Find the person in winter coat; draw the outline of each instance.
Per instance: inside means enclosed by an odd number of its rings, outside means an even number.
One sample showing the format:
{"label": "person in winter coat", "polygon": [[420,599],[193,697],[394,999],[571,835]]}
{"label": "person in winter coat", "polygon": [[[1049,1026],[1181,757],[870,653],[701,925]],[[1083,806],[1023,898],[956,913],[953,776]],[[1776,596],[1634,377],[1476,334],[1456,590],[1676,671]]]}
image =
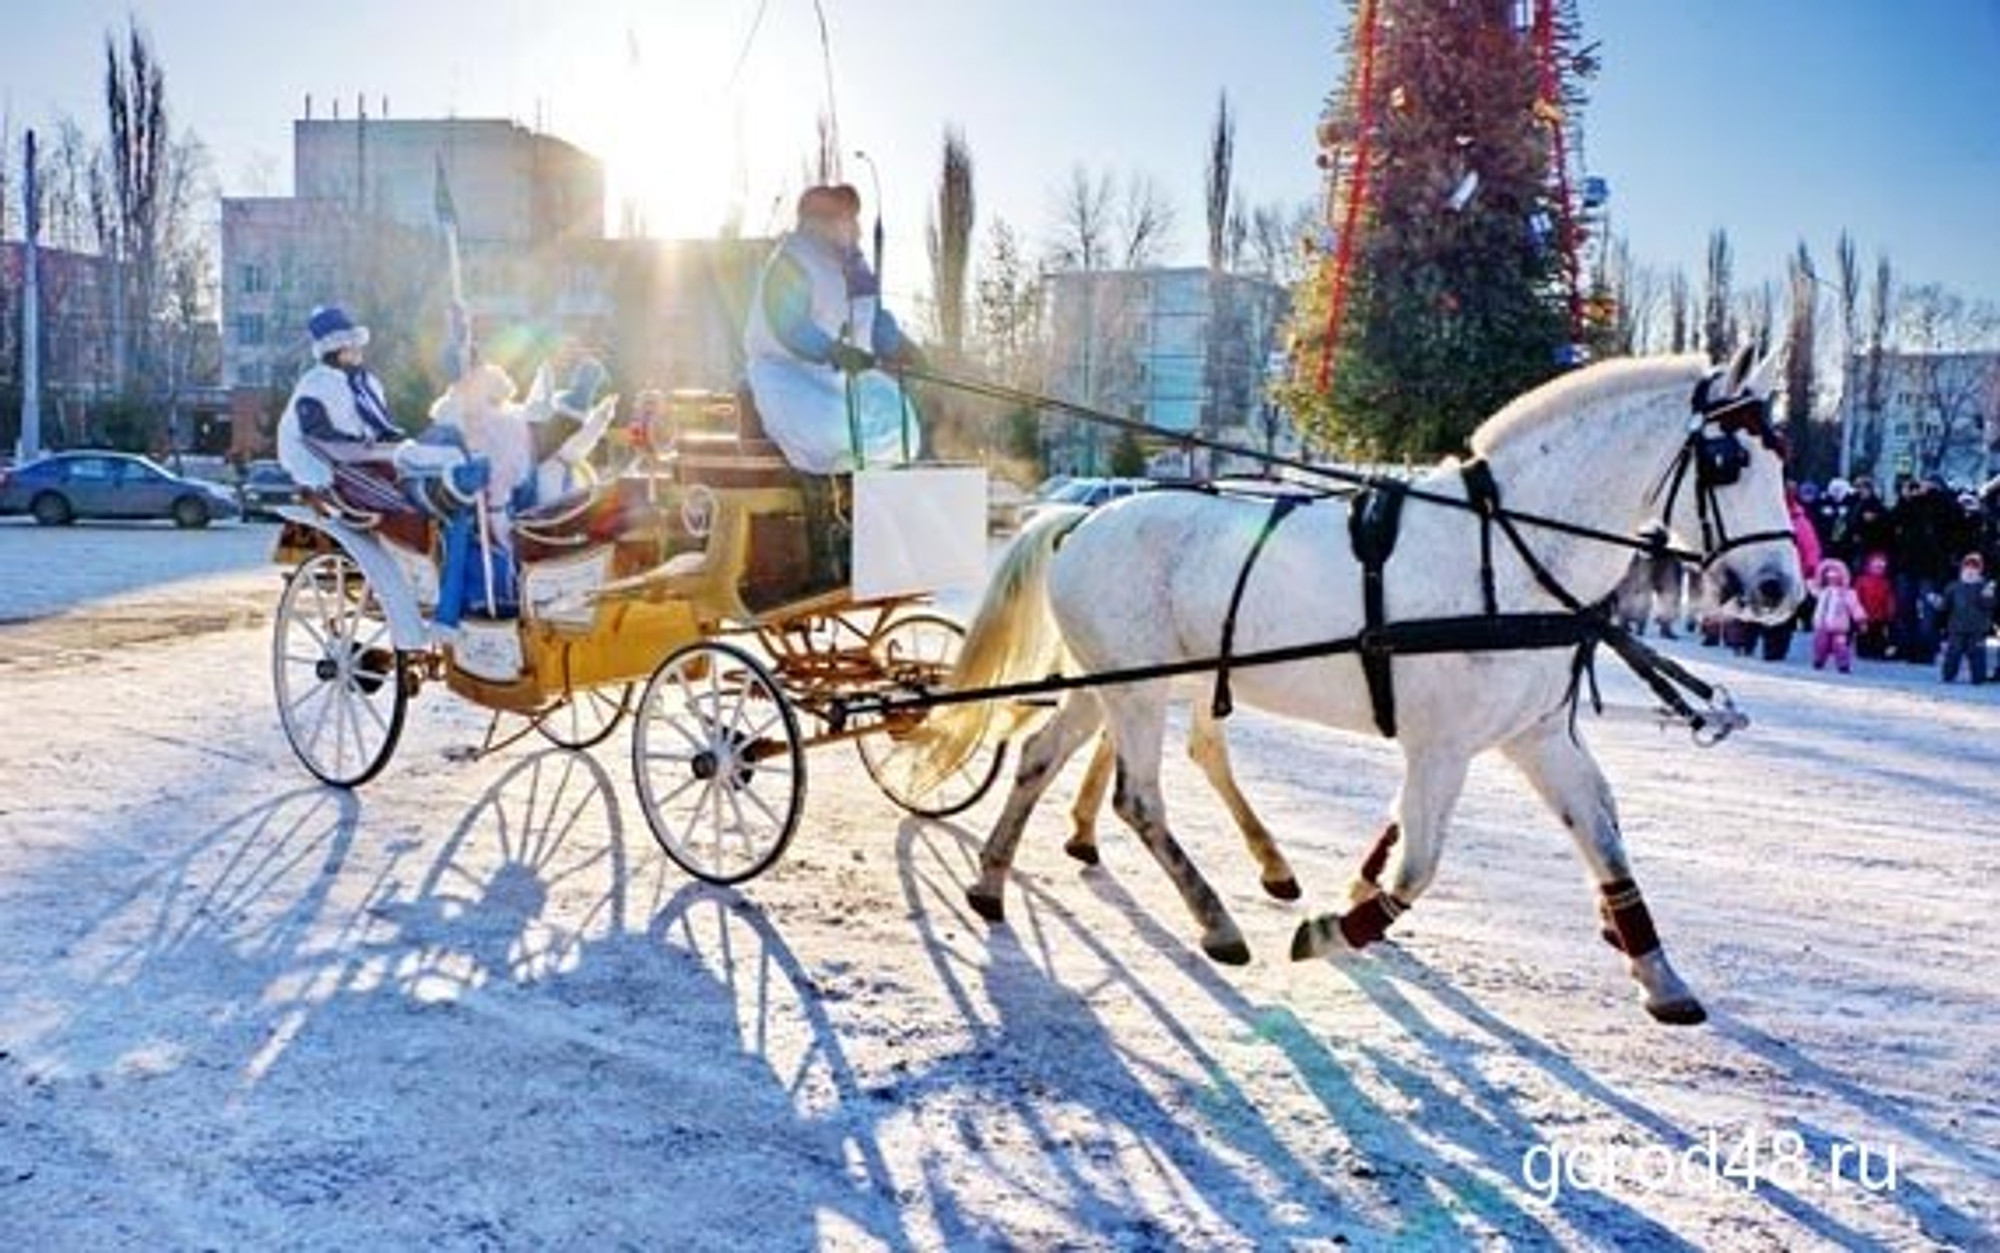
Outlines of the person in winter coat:
{"label": "person in winter coat", "polygon": [[900,460],[904,449],[918,448],[914,417],[896,382],[874,368],[878,364],[922,366],[922,355],[880,302],[879,283],[858,248],[860,197],[850,185],[807,188],[797,204],[797,227],[779,241],[758,279],[744,333],[748,384],[767,433],[795,469],[818,476],[849,472],[862,460],[877,463]]}
{"label": "person in winter coat", "polygon": [[1865,620],[1856,635],[1856,653],[1864,659],[1881,660],[1889,655],[1891,625],[1895,619],[1897,603],[1886,554],[1875,552],[1865,558],[1862,573],[1855,579],[1854,590],[1862,608]]}
{"label": "person in winter coat", "polygon": [[1814,518],[1824,554],[1854,566],[1859,559],[1856,519],[1857,499],[1847,479],[1835,477],[1827,486],[1814,510]]}
{"label": "person in winter coat", "polygon": [[279,461],[295,481],[308,489],[334,486],[337,470],[352,463],[374,463],[378,475],[358,474],[352,478],[365,497],[372,477],[383,480],[374,487],[380,498],[369,496],[358,503],[376,509],[400,508],[400,499],[393,487],[394,472],[390,464],[395,450],[407,437],[394,420],[381,382],[364,365],[364,350],[371,338],[367,327],[357,324],[337,305],[314,308],[306,325],[316,361],[300,378],[278,422],[276,442]]}
{"label": "person in winter coat", "polygon": [[1813,614],[1812,664],[1814,669],[1823,669],[1830,658],[1840,672],[1844,674],[1851,672],[1853,636],[1868,622],[1866,611],[1854,589],[1849,584],[1849,570],[1843,561],[1829,557],[1821,562],[1814,581],[1816,593]]}
{"label": "person in winter coat", "polygon": [[1888,507],[1878,495],[1872,478],[1862,475],[1856,477],[1853,484],[1852,519],[1852,535],[1856,550],[1861,553],[1887,552],[1893,538],[1893,530]]}
{"label": "person in winter coat", "polygon": [[1971,683],[1979,686],[1987,681],[1986,641],[1994,626],[1995,592],[1993,584],[1985,578],[1983,558],[1977,553],[1969,553],[1962,560],[1959,578],[1942,593],[1939,613],[1945,641],[1942,680],[1947,683],[1955,682],[1961,660],[1970,661]]}

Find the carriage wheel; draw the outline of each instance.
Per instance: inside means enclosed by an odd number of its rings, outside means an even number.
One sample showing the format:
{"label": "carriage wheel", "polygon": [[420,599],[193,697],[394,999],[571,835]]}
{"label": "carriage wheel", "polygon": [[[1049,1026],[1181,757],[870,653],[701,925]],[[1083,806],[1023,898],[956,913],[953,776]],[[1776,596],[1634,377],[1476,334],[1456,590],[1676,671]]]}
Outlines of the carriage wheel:
{"label": "carriage wheel", "polygon": [[631,706],[634,684],[629,683],[613,689],[586,688],[575,691],[539,716],[534,724],[538,732],[556,746],[574,751],[592,748],[609,738],[620,724]]}
{"label": "carriage wheel", "polygon": [[800,820],[806,793],[805,761],[799,726],[789,698],[765,666],[738,647],[703,640],[671,653],[649,678],[636,708],[632,750],[635,783],[648,824],[664,852],[689,873],[711,883],[730,884],[750,879],[769,867],[784,851]]}
{"label": "carriage wheel", "polygon": [[[922,715],[906,715],[854,740],[865,771],[892,803],[920,817],[947,818],[974,806],[989,791],[1004,765],[1005,743],[983,747],[949,776],[924,790],[924,756],[910,738]],[[936,613],[910,613],[891,620],[870,640],[870,649],[886,679],[933,689],[946,681],[963,641],[965,629],[956,621]]]}
{"label": "carriage wheel", "polygon": [[290,577],[275,615],[272,658],[274,688],[283,730],[297,757],[314,776],[331,785],[352,788],[370,779],[389,761],[403,726],[408,700],[404,658],[393,645],[389,623],[374,588],[351,558],[337,551],[308,557]]}

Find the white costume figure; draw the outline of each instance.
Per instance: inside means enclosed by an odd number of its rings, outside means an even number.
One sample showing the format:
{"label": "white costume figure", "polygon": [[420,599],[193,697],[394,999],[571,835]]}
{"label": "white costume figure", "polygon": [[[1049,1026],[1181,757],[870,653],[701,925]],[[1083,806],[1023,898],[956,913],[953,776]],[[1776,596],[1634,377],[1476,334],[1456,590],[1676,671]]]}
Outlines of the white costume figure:
{"label": "white costume figure", "polygon": [[760,276],[745,330],[748,381],[767,433],[797,470],[822,475],[853,470],[858,458],[870,464],[895,462],[915,453],[919,443],[914,414],[896,381],[872,367],[878,357],[893,363],[919,364],[919,354],[880,303],[876,281],[857,248],[859,199],[852,187],[812,187],[799,199],[797,228],[782,239]]}
{"label": "white costume figure", "polygon": [[465,457],[486,460],[489,474],[481,493],[494,543],[504,548],[511,544],[509,512],[532,502],[536,469],[533,438],[523,408],[513,402],[514,384],[505,371],[492,363],[481,363],[452,385],[430,408],[432,426],[424,436],[425,445],[461,448]]}
{"label": "white costume figure", "polygon": [[405,439],[404,432],[396,426],[380,383],[362,364],[362,350],[369,341],[368,328],[356,324],[338,307],[315,308],[307,324],[317,362],[300,378],[279,421],[276,441],[279,458],[289,474],[304,487],[323,489],[334,485],[336,464],[360,461],[385,461]]}

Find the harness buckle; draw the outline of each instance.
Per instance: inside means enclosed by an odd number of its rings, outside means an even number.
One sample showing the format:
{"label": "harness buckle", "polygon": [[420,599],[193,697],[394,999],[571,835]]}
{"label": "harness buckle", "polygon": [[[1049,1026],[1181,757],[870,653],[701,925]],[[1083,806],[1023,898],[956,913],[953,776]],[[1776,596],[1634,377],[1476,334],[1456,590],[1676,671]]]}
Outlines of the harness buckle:
{"label": "harness buckle", "polygon": [[1698,712],[1690,722],[1691,740],[1698,748],[1713,748],[1736,731],[1750,726],[1750,717],[1740,710],[1728,689],[1717,684],[1712,695],[1705,703],[1705,708]]}

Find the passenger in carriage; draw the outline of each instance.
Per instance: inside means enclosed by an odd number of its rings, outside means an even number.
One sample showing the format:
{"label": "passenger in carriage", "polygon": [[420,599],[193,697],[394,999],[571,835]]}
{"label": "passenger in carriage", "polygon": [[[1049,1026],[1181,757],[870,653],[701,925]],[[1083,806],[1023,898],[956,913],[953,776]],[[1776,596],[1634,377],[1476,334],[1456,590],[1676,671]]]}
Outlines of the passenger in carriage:
{"label": "passenger in carriage", "polygon": [[343,494],[363,496],[349,503],[377,512],[399,509],[403,502],[393,486],[395,450],[408,438],[393,418],[381,382],[365,367],[363,351],[370,338],[367,327],[356,324],[338,305],[313,309],[307,327],[316,361],[300,378],[279,421],[276,443],[280,461],[296,482],[309,489],[334,488],[338,471],[347,466],[367,465],[369,472],[340,476]]}

